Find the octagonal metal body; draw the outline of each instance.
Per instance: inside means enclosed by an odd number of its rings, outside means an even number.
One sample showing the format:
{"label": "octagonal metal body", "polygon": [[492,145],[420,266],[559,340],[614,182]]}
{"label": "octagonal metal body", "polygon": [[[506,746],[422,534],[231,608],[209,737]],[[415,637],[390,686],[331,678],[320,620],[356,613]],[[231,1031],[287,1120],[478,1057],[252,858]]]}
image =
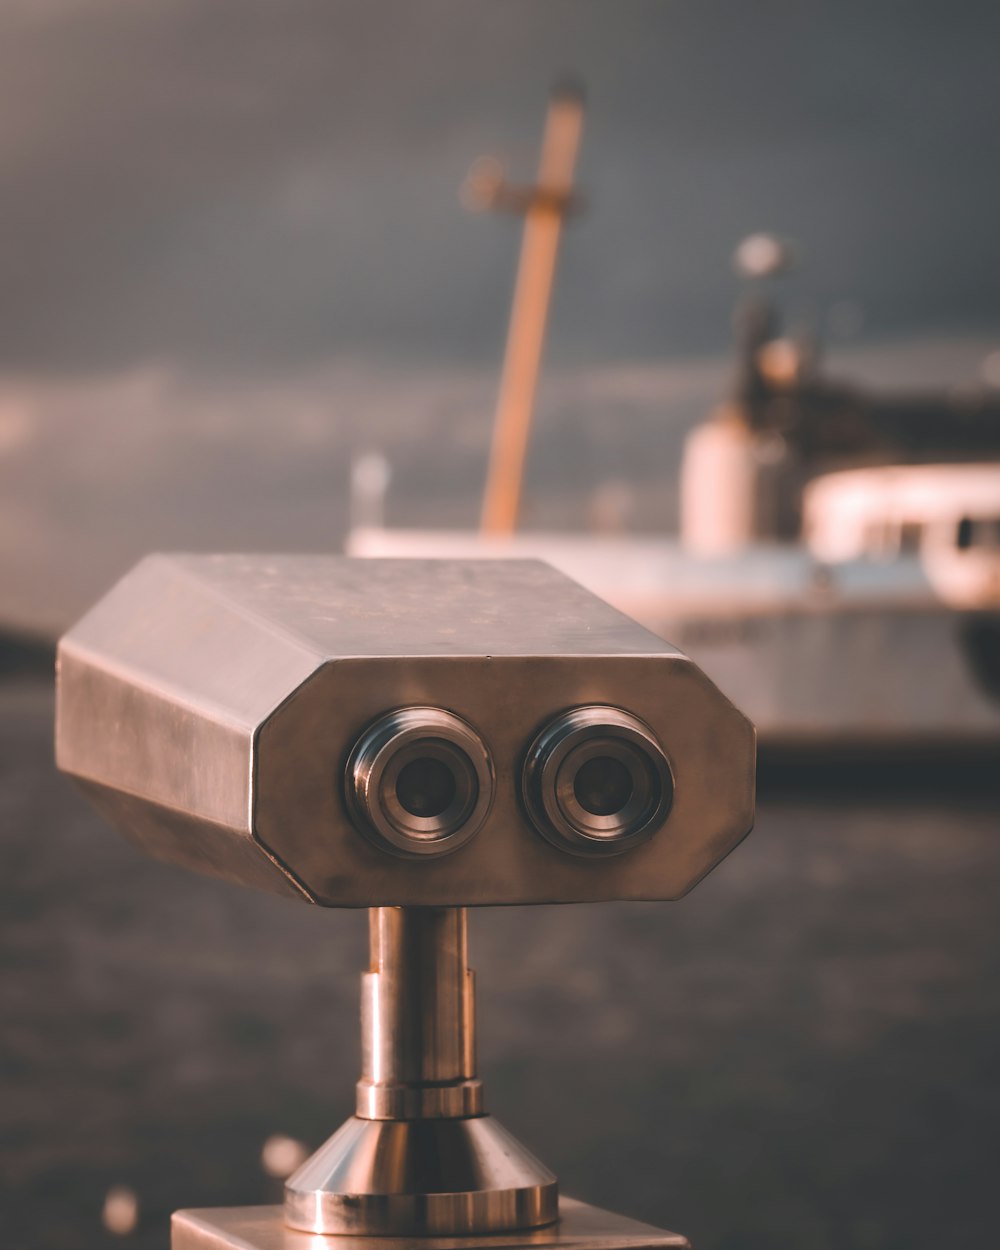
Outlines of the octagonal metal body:
{"label": "octagonal metal body", "polygon": [[[127,575],[59,642],[56,757],[110,822],[152,856],[325,906],[458,905],[672,899],[684,894],[740,841],[753,824],[755,750],[753,727],[687,657],[541,562],[364,560],[319,556],[150,556]],[[607,704],[641,718],[663,746],[674,778],[674,800],[665,824],[649,841],[620,855],[591,860],[568,854],[540,836],[523,810],[520,794],[525,753],[543,725],[567,708]],[[475,838],[450,854],[414,861],[391,855],[359,833],[344,797],[344,770],[353,746],[368,726],[388,711],[413,704],[446,709],[473,725],[491,754],[497,784],[491,810]]]}

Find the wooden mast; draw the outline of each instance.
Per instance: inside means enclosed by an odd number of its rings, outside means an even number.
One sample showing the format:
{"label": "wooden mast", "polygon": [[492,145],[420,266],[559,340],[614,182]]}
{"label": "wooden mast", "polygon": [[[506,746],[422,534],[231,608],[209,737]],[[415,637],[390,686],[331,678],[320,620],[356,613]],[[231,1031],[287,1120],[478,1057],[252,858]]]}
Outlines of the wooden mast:
{"label": "wooden mast", "polygon": [[519,188],[508,185],[494,165],[488,174],[481,165],[468,184],[478,206],[502,209],[524,215],[525,223],[495,418],[494,431],[482,511],[481,531],[490,534],[510,534],[515,530],[518,518],[525,461],[533,414],[561,233],[565,219],[574,211],[573,180],[582,131],[584,108],[583,93],[576,87],[558,87],[550,99],[535,187]]}

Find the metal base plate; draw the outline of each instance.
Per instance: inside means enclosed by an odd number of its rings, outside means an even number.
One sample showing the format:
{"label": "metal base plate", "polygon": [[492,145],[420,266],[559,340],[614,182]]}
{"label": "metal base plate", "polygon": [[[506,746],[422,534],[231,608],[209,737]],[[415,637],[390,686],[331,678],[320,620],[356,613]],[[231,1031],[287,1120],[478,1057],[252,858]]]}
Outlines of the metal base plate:
{"label": "metal base plate", "polygon": [[429,1237],[407,1238],[340,1235],[327,1236],[293,1230],[285,1225],[282,1206],[271,1206],[178,1211],[173,1215],[171,1250],[528,1250],[534,1248],[557,1250],[691,1250],[685,1237],[567,1198],[561,1198],[559,1222],[540,1229],[473,1237]]}

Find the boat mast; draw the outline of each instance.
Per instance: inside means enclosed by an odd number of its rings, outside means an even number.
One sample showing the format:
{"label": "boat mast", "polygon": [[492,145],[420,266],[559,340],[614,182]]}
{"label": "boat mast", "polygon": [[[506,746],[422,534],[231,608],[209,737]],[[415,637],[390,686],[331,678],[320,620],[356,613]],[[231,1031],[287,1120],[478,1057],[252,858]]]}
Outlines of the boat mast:
{"label": "boat mast", "polygon": [[560,238],[564,221],[579,206],[573,195],[573,178],[582,130],[584,106],[583,92],[576,86],[559,86],[550,98],[536,183],[533,187],[518,188],[507,183],[495,162],[478,163],[467,184],[469,200],[477,207],[499,209],[523,215],[525,223],[495,418],[494,431],[482,511],[481,531],[490,534],[511,534],[517,525],[525,461],[542,356]]}

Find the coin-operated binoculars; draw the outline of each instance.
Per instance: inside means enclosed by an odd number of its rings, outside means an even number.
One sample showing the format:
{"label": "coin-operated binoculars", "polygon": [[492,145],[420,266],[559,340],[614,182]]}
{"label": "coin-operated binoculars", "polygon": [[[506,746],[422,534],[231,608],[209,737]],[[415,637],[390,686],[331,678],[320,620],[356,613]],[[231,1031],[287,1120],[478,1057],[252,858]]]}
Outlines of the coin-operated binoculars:
{"label": "coin-operated binoculars", "polygon": [[173,1250],[337,1250],[339,1237],[380,1236],[422,1248],[542,1246],[578,1250],[621,1250],[686,1245],[684,1238],[558,1196],[556,1178],[487,1113],[475,1061],[474,985],[467,959],[467,906],[680,898],[748,833],[753,816],[754,734],[750,724],[686,657],[544,564],[529,562],[356,561],[334,557],[164,556],[147,559],[122,580],[59,644],[56,757],[110,822],[155,857],[317,905],[369,908],[372,961],[362,978],[362,1065],[355,1113],[286,1183],[284,1207],[177,1212],[173,1224]]}

